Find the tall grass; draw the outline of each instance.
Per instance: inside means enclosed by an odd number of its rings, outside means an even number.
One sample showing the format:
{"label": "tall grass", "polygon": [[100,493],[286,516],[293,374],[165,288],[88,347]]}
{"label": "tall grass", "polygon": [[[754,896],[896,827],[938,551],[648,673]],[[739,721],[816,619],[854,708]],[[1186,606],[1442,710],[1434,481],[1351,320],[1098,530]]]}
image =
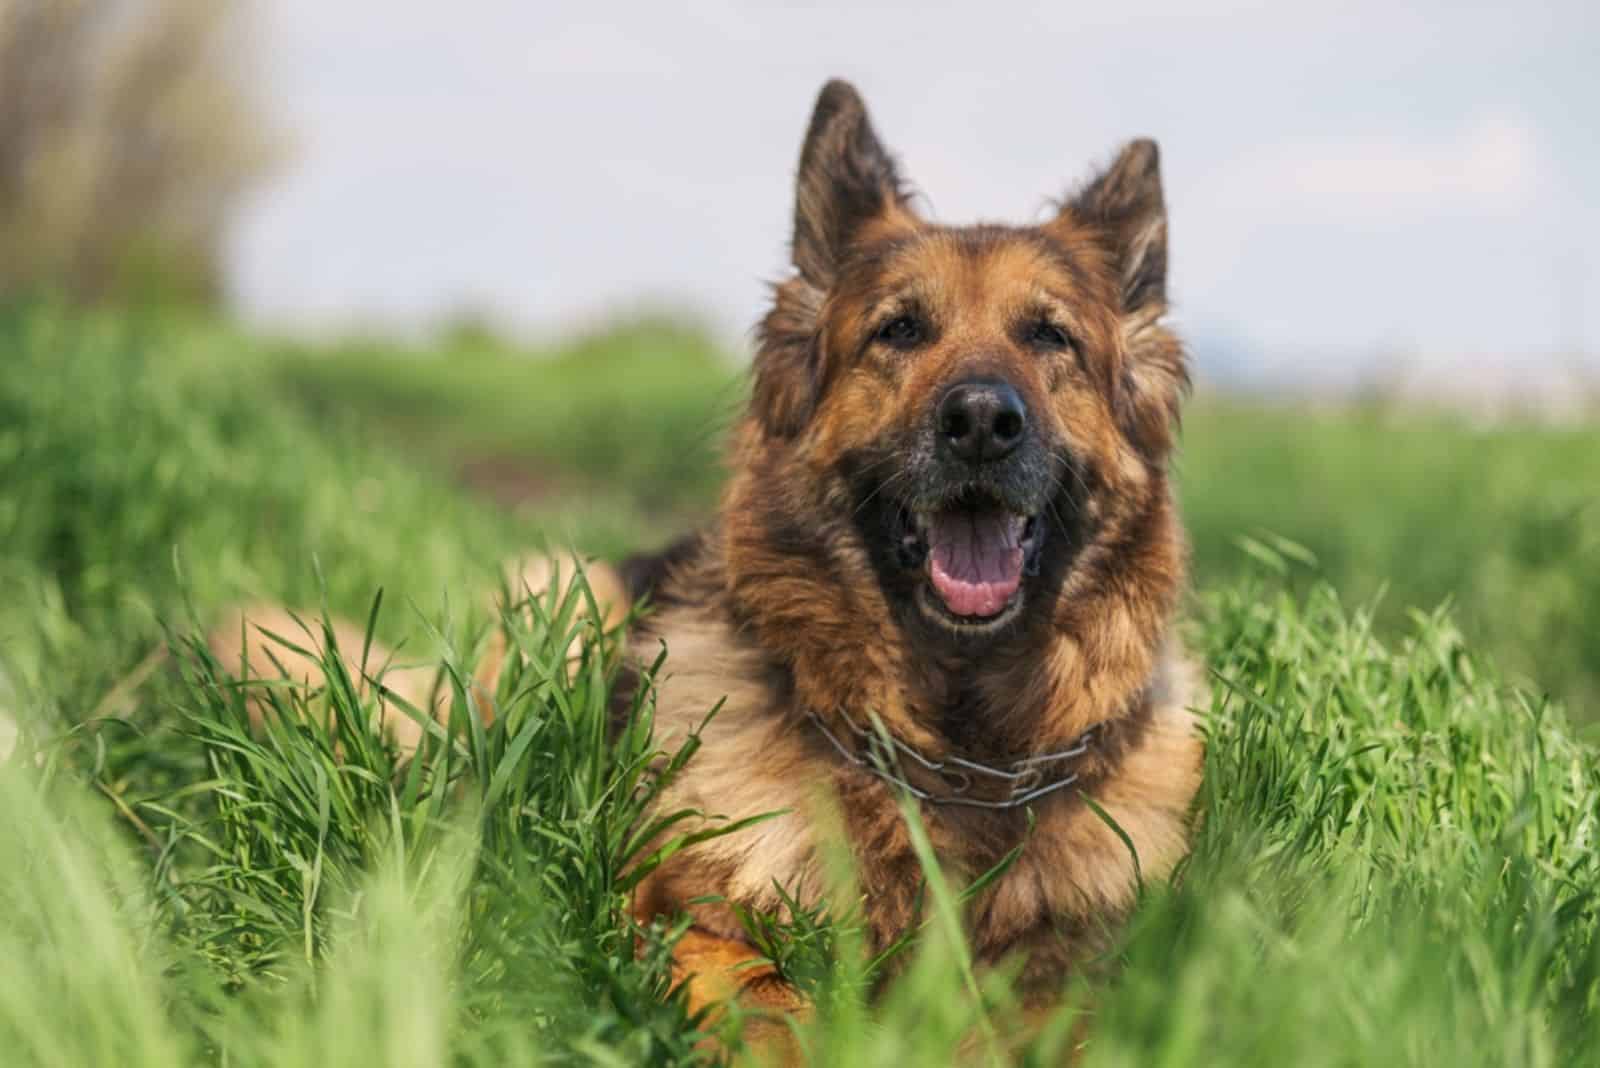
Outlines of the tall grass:
{"label": "tall grass", "polygon": [[[717,1057],[708,1033],[736,1041],[740,1019],[693,1019],[668,986],[669,924],[639,930],[627,914],[628,873],[650,863],[637,817],[666,761],[692,754],[693,740],[651,738],[646,704],[622,739],[604,739],[616,648],[567,603],[489,619],[475,600],[499,554],[534,537],[538,514],[507,519],[354,424],[323,424],[280,388],[275,354],[225,330],[75,318],[35,309],[0,318],[0,701],[24,734],[0,772],[0,1047],[15,1064],[693,1064]],[[928,923],[908,949],[901,975],[877,994],[848,894],[788,918],[751,918],[765,949],[817,999],[814,1017],[796,1024],[797,1043],[815,1064],[1080,1063],[1095,1064],[1583,1064],[1600,1057],[1599,756],[1572,736],[1560,707],[1512,686],[1443,611],[1380,618],[1368,600],[1348,601],[1262,538],[1256,577],[1215,581],[1195,599],[1187,636],[1211,669],[1206,776],[1193,855],[1171,884],[1147,885],[1131,924],[1046,1021],[1026,1021],[1004,973],[971,971],[960,936],[962,891],[928,862]],[[248,730],[244,689],[222,677],[192,636],[219,606],[244,594],[292,599],[318,627],[322,603],[445,665],[454,714],[408,762],[373,734],[369,691],[332,662],[324,691],[254,684],[279,710],[262,734]],[[485,729],[464,685],[486,627],[503,627],[516,653]],[[574,671],[565,658],[574,630],[585,639]]]}
{"label": "tall grass", "polygon": [[[311,411],[431,458],[446,474],[460,474],[537,502],[596,493],[624,497],[633,507],[683,518],[711,501],[721,481],[721,433],[745,395],[733,362],[690,324],[643,319],[577,338],[551,351],[523,352],[482,333],[448,335],[425,347],[403,347],[390,342],[348,342],[330,347],[278,346],[272,366],[280,382]],[[495,474],[518,474],[521,485],[495,486]]]}
{"label": "tall grass", "polygon": [[[1257,547],[1279,536],[1311,551],[1317,566],[1287,576],[1303,590],[1322,580],[1363,602],[1377,598],[1380,630],[1399,634],[1412,610],[1450,602],[1470,637],[1522,685],[1563,698],[1580,721],[1600,721],[1600,482],[1592,475],[1600,429],[1512,424],[1485,427],[1439,413],[1409,416],[1374,408],[1316,411],[1227,400],[1202,394],[1188,406],[1178,461],[1179,483],[1201,588],[1221,586],[1263,565]],[[658,529],[690,522],[713,504],[721,478],[717,436],[744,393],[735,362],[689,332],[646,325],[603,334],[548,352],[527,352],[480,338],[468,348],[405,350],[383,345],[290,351],[273,364],[280,381],[353,427],[428,458],[448,474],[492,457],[496,472],[522,470],[534,515],[564,518],[596,497],[614,503],[619,485]]]}
{"label": "tall grass", "polygon": [[1406,418],[1380,408],[1317,412],[1202,400],[1187,421],[1179,467],[1184,504],[1195,547],[1197,580],[1202,587],[1224,584],[1255,563],[1239,550],[1240,540],[1275,533],[1311,550],[1318,566],[1300,574],[1329,581],[1355,600],[1381,597],[1378,623],[1388,633],[1398,632],[1415,608],[1430,609],[1447,601],[1476,646],[1488,650],[1525,687],[1563,697],[1582,722],[1600,721],[1600,480],[1593,477],[1594,458],[1600,451],[1600,427],[1476,426],[1461,418],[1435,414]]}

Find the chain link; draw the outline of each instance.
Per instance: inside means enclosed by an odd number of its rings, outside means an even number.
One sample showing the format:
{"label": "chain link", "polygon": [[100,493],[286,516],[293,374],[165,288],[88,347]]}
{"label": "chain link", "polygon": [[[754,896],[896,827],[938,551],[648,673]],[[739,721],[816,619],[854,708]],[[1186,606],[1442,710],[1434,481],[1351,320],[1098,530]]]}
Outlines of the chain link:
{"label": "chain link", "polygon": [[[887,737],[890,760],[884,760],[885,737],[861,726],[841,712],[841,717],[856,736],[866,741],[873,755],[870,760],[846,745],[815,712],[807,712],[812,721],[844,759],[902,788],[919,800],[933,803],[992,809],[1009,809],[1023,806],[1074,784],[1081,778],[1075,771],[1055,780],[1041,783],[1043,766],[1059,761],[1073,760],[1086,754],[1091,747],[1096,728],[1088,729],[1066,750],[1023,758],[1002,769],[953,756],[937,761],[931,760],[898,739]],[[908,757],[921,767],[943,779],[950,788],[950,795],[940,796],[914,786],[892,770],[901,754]],[[1010,784],[1011,792],[1006,799],[990,800],[963,796],[972,787],[974,774],[1001,780]]]}

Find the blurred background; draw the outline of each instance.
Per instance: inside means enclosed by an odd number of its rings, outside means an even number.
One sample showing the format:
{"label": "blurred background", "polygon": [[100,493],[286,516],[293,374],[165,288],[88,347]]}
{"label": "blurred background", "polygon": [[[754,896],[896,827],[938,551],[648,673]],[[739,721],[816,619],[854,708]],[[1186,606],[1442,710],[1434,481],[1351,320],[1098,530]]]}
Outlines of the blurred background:
{"label": "blurred background", "polygon": [[511,327],[545,333],[600,319],[641,298],[695,310],[733,342],[758,315],[766,282],[784,269],[787,178],[815,89],[831,74],[856,80],[934,216],[1031,220],[1130,136],[1161,141],[1174,224],[1173,290],[1208,383],[1336,389],[1416,368],[1453,371],[1454,386],[1517,389],[1592,364],[1600,326],[1583,315],[1600,291],[1597,111],[1600,12],[1593,3],[1496,4],[1268,3],[992,4],[983,9],[907,3],[618,5],[600,22],[590,4],[481,3],[470,18],[445,19],[425,5],[289,0],[261,9],[265,86],[297,149],[291,166],[246,209],[226,261],[231,290],[249,315],[274,325],[427,324],[470,306]]}
{"label": "blurred background", "polygon": [[[813,94],[830,75],[855,80],[935,218],[1033,220],[1133,135],[1160,140],[1172,222],[1174,317],[1193,345],[1198,385],[1179,460],[1201,591],[1263,567],[1293,583],[1325,578],[1395,635],[1442,603],[1515,679],[1589,717],[1600,696],[1600,313],[1599,9],[1592,3],[1013,4],[807,3],[478,3],[459,9],[368,0],[0,0],[0,291],[6,339],[0,381],[0,529],[18,549],[8,565],[79,628],[137,602],[155,616],[173,589],[173,548],[185,550],[203,597],[304,592],[310,558],[361,545],[350,582],[442,580],[452,538],[474,548],[553,532],[609,553],[662,541],[715,501],[718,429],[741,400],[749,329],[785,265],[792,171]],[[413,477],[470,501],[418,512],[396,483]]]}

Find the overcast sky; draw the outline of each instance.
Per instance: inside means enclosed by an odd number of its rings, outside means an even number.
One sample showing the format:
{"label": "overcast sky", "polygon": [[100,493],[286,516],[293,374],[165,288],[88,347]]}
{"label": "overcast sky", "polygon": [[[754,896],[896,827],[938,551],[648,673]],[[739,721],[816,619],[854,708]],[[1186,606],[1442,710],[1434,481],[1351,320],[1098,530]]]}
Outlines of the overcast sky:
{"label": "overcast sky", "polygon": [[642,301],[692,308],[737,343],[760,312],[765,282],[783,272],[793,168],[812,97],[827,76],[844,75],[861,87],[881,132],[939,220],[1030,219],[1133,135],[1160,140],[1169,199],[1177,318],[1208,351],[1294,368],[1405,350],[1472,361],[1600,350],[1600,21],[1598,3],[1234,3],[1211,8],[1176,2],[933,5],[925,3],[587,3],[469,0],[451,6],[394,0],[268,0],[260,8],[264,63],[293,154],[281,175],[254,201],[232,254],[236,291],[253,317],[286,328],[425,325],[463,307],[480,309],[535,337],[575,328]]}

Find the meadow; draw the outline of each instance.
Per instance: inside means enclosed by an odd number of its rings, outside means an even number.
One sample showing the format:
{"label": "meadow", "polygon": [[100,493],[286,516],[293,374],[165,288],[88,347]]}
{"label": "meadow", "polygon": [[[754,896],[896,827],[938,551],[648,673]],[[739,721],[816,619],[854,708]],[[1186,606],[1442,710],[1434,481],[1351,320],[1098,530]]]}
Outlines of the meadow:
{"label": "meadow", "polygon": [[[1232,399],[1208,393],[1203,375],[1186,415],[1177,471],[1198,589],[1216,589],[1265,567],[1302,592],[1319,582],[1333,586],[1349,603],[1373,608],[1385,634],[1400,633],[1415,612],[1448,605],[1477,648],[1523,688],[1563,699],[1575,718],[1590,723],[1600,715],[1600,426],[1476,425],[1458,414],[1389,408],[1379,399],[1336,407]],[[627,551],[695,521],[713,506],[720,481],[720,431],[743,401],[745,384],[735,361],[681,323],[645,321],[576,340],[534,359],[471,332],[412,349],[385,343],[280,350],[276,377],[321,419],[336,420],[504,503],[546,528],[571,529],[599,552]]]}
{"label": "meadow", "polygon": [[[665,959],[675,928],[631,929],[625,900],[655,753],[689,754],[685,739],[652,738],[646,706],[626,737],[605,741],[610,637],[590,634],[574,677],[561,670],[574,606],[547,603],[538,622],[492,618],[479,598],[503,555],[553,538],[608,555],[666,540],[715,501],[719,432],[744,390],[736,363],[683,324],[642,321],[529,354],[470,331],[410,346],[382,340],[297,345],[214,322],[26,306],[0,311],[0,708],[22,731],[0,774],[0,1046],[15,1065],[684,1064],[709,1061],[706,1032],[737,1042],[739,1019],[693,1018],[669,988]],[[1594,429],[1471,426],[1445,415],[1269,406],[1200,395],[1186,418],[1180,472],[1197,573],[1184,631],[1212,672],[1206,776],[1193,855],[1170,885],[1149,885],[1114,951],[1075,984],[1050,1027],[1024,1038],[1004,974],[975,974],[959,940],[961,894],[928,859],[928,919],[902,976],[876,999],[848,901],[758,929],[765,949],[819,1006],[798,1036],[814,1064],[1058,1063],[1072,1049],[1079,1064],[1585,1064],[1600,1058],[1600,755],[1586,739],[1600,710],[1600,519]],[[289,714],[263,735],[247,729],[242,690],[223,679],[193,637],[226,603],[261,596],[355,617],[411,657],[466,677],[487,628],[504,626],[521,655],[492,728],[473,728],[458,686],[453,729],[408,764],[373,738],[360,687],[338,672],[326,692],[269,691]]]}

